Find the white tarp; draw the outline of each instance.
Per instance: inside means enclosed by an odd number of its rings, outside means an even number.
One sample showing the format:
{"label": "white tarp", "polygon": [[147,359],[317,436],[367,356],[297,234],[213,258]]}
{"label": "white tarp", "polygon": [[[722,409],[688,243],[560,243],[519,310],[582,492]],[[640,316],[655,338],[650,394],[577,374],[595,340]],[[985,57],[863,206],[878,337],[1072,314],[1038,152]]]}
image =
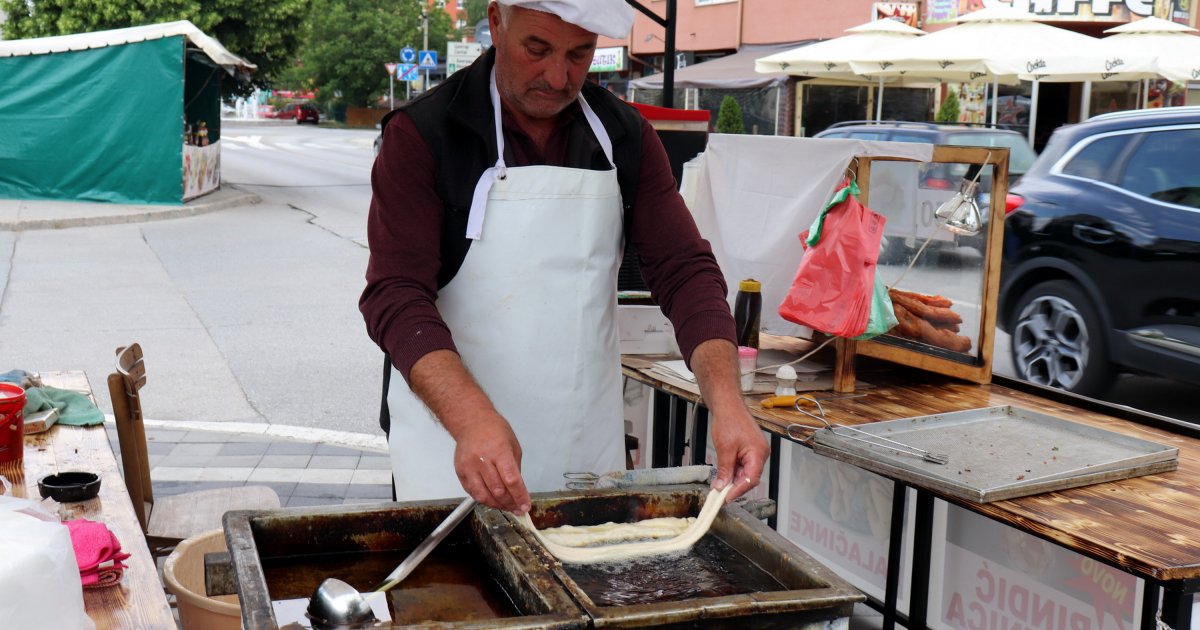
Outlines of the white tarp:
{"label": "white tarp", "polygon": [[808,228],[842,179],[855,156],[887,156],[926,162],[932,159],[933,144],[744,135],[710,134],[706,151],[685,166],[681,189],[703,236],[710,241],[732,295],[741,279],[754,278],[763,283],[762,327],[769,334],[808,336],[806,330],[779,317],[777,310],[791,285],[803,253],[799,234]]}
{"label": "white tarp", "polygon": [[201,49],[216,63],[230,70],[254,71],[256,66],[245,59],[230,52],[217,41],[200,30],[188,20],[173,22],[51,37],[0,41],[0,57],[10,57],[84,50],[138,42],[182,35],[193,45]]}

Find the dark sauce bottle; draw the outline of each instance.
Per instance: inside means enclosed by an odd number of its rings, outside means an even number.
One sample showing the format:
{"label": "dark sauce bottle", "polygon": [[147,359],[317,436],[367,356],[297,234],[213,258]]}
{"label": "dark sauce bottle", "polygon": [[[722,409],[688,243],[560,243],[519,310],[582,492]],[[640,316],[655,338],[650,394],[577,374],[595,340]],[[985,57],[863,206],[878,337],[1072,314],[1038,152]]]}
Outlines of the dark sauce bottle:
{"label": "dark sauce bottle", "polygon": [[740,281],[734,308],[734,314],[738,346],[759,348],[759,336],[761,316],[761,285],[758,281],[750,279]]}

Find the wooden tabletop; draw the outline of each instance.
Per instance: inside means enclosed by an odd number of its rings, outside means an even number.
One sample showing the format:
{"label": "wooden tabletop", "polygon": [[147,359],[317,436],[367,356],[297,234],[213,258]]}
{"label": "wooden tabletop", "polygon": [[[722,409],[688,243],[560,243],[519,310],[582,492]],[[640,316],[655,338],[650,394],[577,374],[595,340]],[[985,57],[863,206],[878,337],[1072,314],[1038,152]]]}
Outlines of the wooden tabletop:
{"label": "wooden tabletop", "polygon": [[[938,495],[946,500],[1022,530],[1048,538],[1069,549],[1104,560],[1137,575],[1163,581],[1200,578],[1200,522],[1195,517],[1200,511],[1200,440],[1083,409],[994,384],[978,385],[905,368],[858,375],[874,387],[859,391],[867,396],[823,401],[826,414],[837,423],[851,425],[987,407],[1013,405],[1179,448],[1179,467],[1174,471],[985,504]],[[791,423],[814,424],[813,420],[792,410],[762,409],[761,396],[746,396],[748,406],[764,430],[785,436]],[[646,373],[643,358],[625,359],[625,374],[693,401],[696,397],[687,390]]]}
{"label": "wooden tabletop", "polygon": [[[96,624],[97,629],[159,629],[176,627],[164,590],[135,514],[115,457],[103,426],[83,427],[55,425],[46,432],[25,436],[23,471],[8,463],[0,466],[0,472],[14,483],[14,494],[38,500],[37,480],[45,475],[69,471],[88,471],[97,473],[101,478],[100,496],[85,502],[62,504],[72,512],[69,518],[84,518],[105,523],[120,541],[123,551],[131,554],[121,583],[111,587],[83,590],[86,611]],[[46,385],[91,394],[86,375],[81,372],[43,372],[42,377]],[[51,500],[43,505],[55,505]]]}

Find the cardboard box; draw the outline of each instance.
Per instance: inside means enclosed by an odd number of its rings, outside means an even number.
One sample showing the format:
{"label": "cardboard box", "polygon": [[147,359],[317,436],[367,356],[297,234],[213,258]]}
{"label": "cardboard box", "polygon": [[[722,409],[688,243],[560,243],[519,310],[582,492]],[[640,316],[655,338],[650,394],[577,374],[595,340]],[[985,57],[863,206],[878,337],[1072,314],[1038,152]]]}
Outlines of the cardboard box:
{"label": "cardboard box", "polygon": [[621,354],[679,354],[676,342],[673,326],[657,305],[618,305],[617,322],[620,350]]}

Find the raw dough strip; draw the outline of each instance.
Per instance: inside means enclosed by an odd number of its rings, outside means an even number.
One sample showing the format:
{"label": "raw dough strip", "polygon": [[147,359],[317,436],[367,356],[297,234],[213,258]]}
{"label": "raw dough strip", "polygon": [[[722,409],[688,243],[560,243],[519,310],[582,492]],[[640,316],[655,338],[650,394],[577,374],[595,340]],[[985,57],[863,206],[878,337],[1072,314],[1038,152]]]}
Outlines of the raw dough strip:
{"label": "raw dough strip", "polygon": [[593,546],[641,540],[670,538],[682,534],[696,519],[692,517],[683,518],[669,517],[642,520],[634,523],[619,523],[611,522],[599,525],[577,526],[565,525],[560,527],[550,528],[541,531],[543,537],[553,542],[564,546],[575,547]]}
{"label": "raw dough strip", "polygon": [[538,539],[550,553],[563,562],[571,564],[588,564],[619,561],[633,558],[664,554],[687,550],[706,534],[725,502],[726,496],[732,487],[732,483],[720,491],[710,490],[698,517],[682,534],[670,539],[618,544],[600,547],[568,547],[550,541],[535,527],[527,513],[518,518]]}

